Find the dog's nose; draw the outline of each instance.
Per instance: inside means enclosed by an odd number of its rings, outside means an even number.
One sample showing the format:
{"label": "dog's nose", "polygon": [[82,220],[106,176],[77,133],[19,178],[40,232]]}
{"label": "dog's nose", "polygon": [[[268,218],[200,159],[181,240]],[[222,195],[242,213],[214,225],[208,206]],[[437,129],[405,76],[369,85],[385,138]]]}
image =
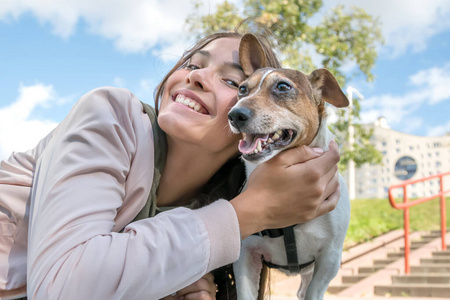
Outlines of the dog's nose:
{"label": "dog's nose", "polygon": [[245,126],[246,122],[251,118],[252,111],[250,109],[243,107],[239,108],[235,108],[230,111],[228,115],[228,118],[232,126],[236,128],[240,129]]}

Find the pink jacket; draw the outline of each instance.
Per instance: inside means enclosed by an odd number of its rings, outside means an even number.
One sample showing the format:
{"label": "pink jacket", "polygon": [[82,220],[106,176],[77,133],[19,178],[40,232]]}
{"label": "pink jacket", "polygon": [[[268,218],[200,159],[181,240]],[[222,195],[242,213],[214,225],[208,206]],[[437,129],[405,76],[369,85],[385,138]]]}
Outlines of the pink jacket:
{"label": "pink jacket", "polygon": [[234,261],[239,257],[240,239],[238,222],[234,209],[228,201],[220,200],[206,207],[196,210],[177,208],[154,217],[129,224],[144,205],[150,190],[154,169],[153,141],[150,121],[137,98],[127,90],[107,87],[94,90],[82,97],[59,126],[39,143],[36,148],[24,153],[13,153],[9,159],[0,164],[0,297],[5,289],[17,292],[27,284],[28,299],[159,299],[192,283],[211,270]]}

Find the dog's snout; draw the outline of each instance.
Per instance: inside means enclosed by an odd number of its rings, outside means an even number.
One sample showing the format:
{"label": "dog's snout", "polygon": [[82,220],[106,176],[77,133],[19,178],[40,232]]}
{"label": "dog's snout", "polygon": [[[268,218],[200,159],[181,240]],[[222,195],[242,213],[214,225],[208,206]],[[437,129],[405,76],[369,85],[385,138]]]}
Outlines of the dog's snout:
{"label": "dog's snout", "polygon": [[239,129],[245,126],[246,122],[251,118],[252,111],[250,109],[243,107],[239,108],[235,108],[230,111],[228,115],[228,118],[232,126]]}

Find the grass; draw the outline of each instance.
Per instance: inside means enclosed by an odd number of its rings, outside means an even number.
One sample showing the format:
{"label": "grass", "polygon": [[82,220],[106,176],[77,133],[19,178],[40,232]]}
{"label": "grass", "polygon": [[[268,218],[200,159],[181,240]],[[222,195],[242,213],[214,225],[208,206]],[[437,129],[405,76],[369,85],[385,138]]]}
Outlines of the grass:
{"label": "grass", "polygon": [[[344,245],[344,248],[363,242],[370,240],[375,237],[390,231],[398,229],[403,229],[403,210],[398,210],[391,207],[387,199],[357,199],[351,201],[351,217],[349,227]],[[410,227],[412,231],[432,230],[436,230],[440,229],[440,199],[436,198],[425,203],[415,206],[410,209]],[[447,228],[450,228],[450,197],[446,197],[446,206]]]}

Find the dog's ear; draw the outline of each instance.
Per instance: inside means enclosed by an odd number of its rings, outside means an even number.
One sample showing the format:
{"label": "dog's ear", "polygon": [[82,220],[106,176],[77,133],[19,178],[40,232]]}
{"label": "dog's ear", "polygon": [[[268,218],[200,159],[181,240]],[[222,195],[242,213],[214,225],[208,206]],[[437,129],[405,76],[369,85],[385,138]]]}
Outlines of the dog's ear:
{"label": "dog's ear", "polygon": [[318,97],[324,101],[329,103],[338,108],[345,107],[349,106],[349,101],[346,96],[341,89],[337,81],[330,71],[326,69],[317,69],[311,73],[308,77],[313,89],[314,97]]}
{"label": "dog's ear", "polygon": [[266,60],[263,48],[258,39],[252,33],[248,33],[243,35],[240,42],[239,51],[239,60],[242,67],[245,75],[249,76],[255,71],[260,68],[266,67]]}

